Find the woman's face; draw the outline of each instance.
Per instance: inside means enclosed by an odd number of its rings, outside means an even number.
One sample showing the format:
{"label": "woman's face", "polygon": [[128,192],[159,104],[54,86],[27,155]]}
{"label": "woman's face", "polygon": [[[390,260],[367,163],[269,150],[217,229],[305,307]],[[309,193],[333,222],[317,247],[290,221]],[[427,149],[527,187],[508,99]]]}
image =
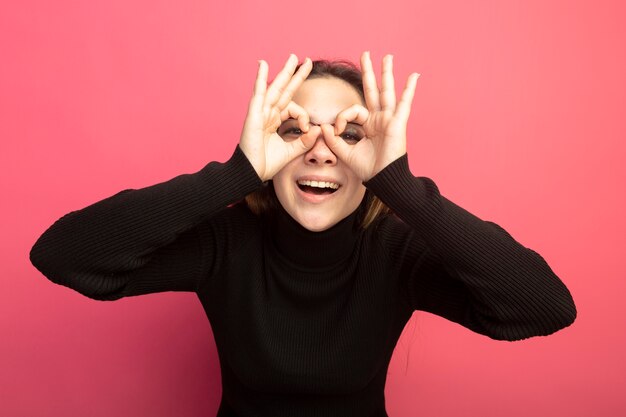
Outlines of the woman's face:
{"label": "woman's face", "polygon": [[[356,174],[330,151],[321,132],[315,144],[310,150],[293,160],[274,176],[273,183],[277,197],[284,209],[302,226],[311,231],[322,231],[331,227],[352,213],[360,204],[364,196],[366,189]],[[316,78],[305,81],[294,95],[292,100],[307,112],[312,124],[334,123],[338,113],[354,104],[364,104],[357,90],[345,81],[335,78]],[[289,122],[293,125],[293,121],[286,121],[279,130],[285,140],[289,140]]]}

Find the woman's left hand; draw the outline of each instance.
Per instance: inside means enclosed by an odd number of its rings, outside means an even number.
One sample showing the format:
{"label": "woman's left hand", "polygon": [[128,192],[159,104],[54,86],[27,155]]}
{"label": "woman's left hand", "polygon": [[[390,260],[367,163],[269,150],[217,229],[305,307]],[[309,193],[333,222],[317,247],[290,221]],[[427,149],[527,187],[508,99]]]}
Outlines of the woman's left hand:
{"label": "woman's left hand", "polygon": [[[396,103],[396,98],[393,71],[393,56],[387,55],[383,58],[382,67],[382,86],[378,89],[369,52],[364,52],[361,57],[361,66],[366,107],[359,105],[354,105],[346,109],[337,115],[334,127],[329,124],[321,125],[325,140],[330,149],[343,161],[365,182],[370,179],[391,163],[406,153],[406,130],[417,81],[419,74],[413,72],[409,77],[399,102]],[[362,124],[365,132],[365,137],[354,144],[347,143],[340,137],[348,122]]]}

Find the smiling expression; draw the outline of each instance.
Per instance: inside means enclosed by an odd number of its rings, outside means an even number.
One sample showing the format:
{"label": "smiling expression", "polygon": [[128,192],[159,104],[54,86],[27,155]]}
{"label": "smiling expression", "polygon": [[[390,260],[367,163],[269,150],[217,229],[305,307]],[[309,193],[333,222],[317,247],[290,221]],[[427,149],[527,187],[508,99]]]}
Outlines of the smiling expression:
{"label": "smiling expression", "polygon": [[[363,198],[366,190],[360,178],[331,151],[320,133],[313,147],[307,152],[293,160],[281,169],[273,178],[274,188],[279,201],[283,207],[299,224],[311,231],[323,231],[333,226],[356,210]],[[325,77],[310,79],[304,82],[296,92],[292,100],[307,112],[312,124],[334,123],[338,113],[354,104],[364,104],[358,92],[349,83],[337,78]],[[278,132],[286,132],[290,126],[285,123]],[[353,126],[355,135],[360,126]],[[353,140],[346,135],[348,143]],[[351,127],[346,127],[347,134]]]}

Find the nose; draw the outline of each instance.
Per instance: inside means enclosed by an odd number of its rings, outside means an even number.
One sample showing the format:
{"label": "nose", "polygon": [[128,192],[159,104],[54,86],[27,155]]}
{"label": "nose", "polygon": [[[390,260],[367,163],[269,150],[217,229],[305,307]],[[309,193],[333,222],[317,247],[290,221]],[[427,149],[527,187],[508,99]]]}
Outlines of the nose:
{"label": "nose", "polygon": [[331,166],[337,164],[337,157],[330,149],[327,145],[325,141],[323,133],[320,132],[313,147],[306,152],[305,157],[305,163],[312,165],[327,165]]}

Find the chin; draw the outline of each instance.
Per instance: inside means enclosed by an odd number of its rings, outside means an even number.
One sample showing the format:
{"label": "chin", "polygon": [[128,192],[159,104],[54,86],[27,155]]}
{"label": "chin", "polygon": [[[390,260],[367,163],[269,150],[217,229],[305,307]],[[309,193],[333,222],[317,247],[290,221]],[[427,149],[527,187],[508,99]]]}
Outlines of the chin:
{"label": "chin", "polygon": [[301,226],[310,231],[315,232],[320,232],[328,229],[335,225],[338,221],[332,222],[327,218],[322,218],[318,215],[308,216],[299,216],[293,217]]}

